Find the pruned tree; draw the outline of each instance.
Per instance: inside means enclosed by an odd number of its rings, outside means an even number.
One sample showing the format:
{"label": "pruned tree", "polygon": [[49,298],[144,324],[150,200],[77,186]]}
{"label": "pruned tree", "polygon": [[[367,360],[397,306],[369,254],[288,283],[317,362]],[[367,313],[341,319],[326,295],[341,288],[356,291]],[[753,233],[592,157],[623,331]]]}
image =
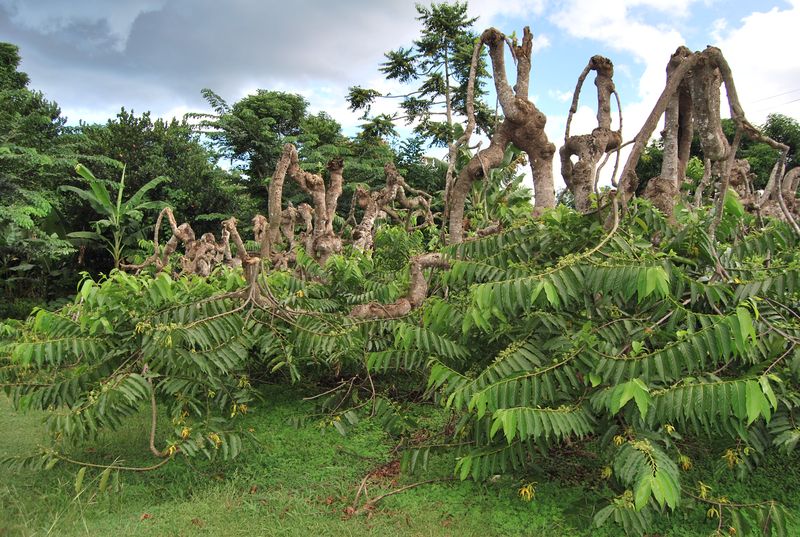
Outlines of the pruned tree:
{"label": "pruned tree", "polygon": [[[684,175],[693,132],[698,132],[702,149],[710,169],[710,182],[717,185],[716,218],[712,225],[712,235],[722,216],[722,208],[734,165],[736,152],[743,135],[767,144],[777,150],[780,154],[764,192],[756,203],[760,207],[769,199],[774,188],[782,214],[799,234],[800,228],[783,200],[782,184],[789,147],[764,135],[748,121],[739,100],[730,67],[719,48],[709,46],[703,52],[692,52],[685,47],[679,47],[668,62],[666,85],[644,125],[634,139],[632,149],[622,173],[619,192],[624,205],[634,193],[639,182],[634,169],[661,116],[665,114],[664,155],[661,175],[648,183],[648,196],[665,214],[671,214],[679,191],[679,181]],[[735,126],[733,142],[729,143],[722,128],[720,113],[720,87],[724,82],[730,114]]]}
{"label": "pruned tree", "polygon": [[[566,125],[564,144],[559,151],[561,162],[561,172],[564,180],[574,197],[576,209],[585,213],[590,207],[590,195],[596,191],[598,176],[598,164],[603,156],[619,148],[622,142],[621,129],[621,110],[620,114],[620,124],[617,130],[611,130],[611,95],[616,96],[618,109],[620,109],[618,96],[613,80],[613,63],[607,58],[597,55],[592,57],[579,77],[574,93]],[[598,100],[597,117],[598,125],[590,134],[570,136],[570,125],[577,108],[582,85],[590,71],[596,71],[597,102]],[[571,160],[574,155],[578,158],[576,164]]]}
{"label": "pruned tree", "polygon": [[[556,147],[549,141],[545,132],[546,117],[528,98],[533,36],[529,27],[525,27],[521,46],[494,28],[484,31],[474,49],[470,80],[474,79],[480,50],[484,44],[488,46],[492,67],[495,87],[504,118],[492,134],[488,148],[479,151],[459,173],[455,180],[448,199],[450,243],[460,243],[463,237],[463,222],[465,201],[475,181],[488,176],[488,172],[502,162],[506,147],[512,143],[527,153],[533,176],[536,212],[555,206],[555,195],[552,171],[552,158]],[[506,43],[508,43],[516,63],[516,82],[513,88],[507,80],[504,53]],[[468,144],[474,124],[472,104],[473,96],[468,88],[467,102],[468,112],[468,123],[461,143]]]}
{"label": "pruned tree", "polygon": [[[237,266],[239,260],[232,257],[229,243],[230,233],[224,228],[221,237],[221,241],[217,241],[213,233],[205,233],[198,240],[189,222],[185,222],[178,225],[170,207],[165,207],[159,214],[156,221],[154,233],[154,253],[139,264],[121,264],[122,268],[138,272],[151,265],[155,265],[157,274],[168,265],[171,255],[177,251],[179,245],[183,244],[184,252],[179,262],[181,268],[180,275],[194,274],[203,277],[209,276],[214,268],[223,263],[232,266]],[[160,252],[159,233],[164,215],[173,234],[164,247]]]}
{"label": "pruned tree", "polygon": [[330,181],[327,189],[322,176],[303,170],[300,166],[296,147],[292,144],[285,144],[270,185],[269,206],[269,232],[264,234],[261,241],[262,256],[271,251],[277,242],[284,217],[281,207],[284,182],[287,175],[306,193],[311,197],[313,205],[313,224],[311,228],[310,241],[306,243],[306,248],[310,254],[322,263],[332,254],[340,251],[342,246],[341,240],[333,230],[333,221],[338,200],[342,192],[343,176],[343,160],[337,157],[328,162]]}
{"label": "pruned tree", "polygon": [[[434,219],[430,207],[431,195],[425,192],[411,187],[392,163],[387,163],[384,167],[386,183],[382,189],[370,191],[359,185],[354,192],[353,201],[353,207],[357,206],[365,211],[358,225],[353,229],[353,245],[360,250],[369,250],[372,246],[372,239],[375,223],[380,214],[384,213],[399,223],[404,223],[407,230],[412,230],[417,216],[422,216],[424,220],[422,226],[433,225]],[[406,211],[405,218],[392,208],[393,202],[397,202]],[[406,194],[407,191],[415,196],[409,198]]]}

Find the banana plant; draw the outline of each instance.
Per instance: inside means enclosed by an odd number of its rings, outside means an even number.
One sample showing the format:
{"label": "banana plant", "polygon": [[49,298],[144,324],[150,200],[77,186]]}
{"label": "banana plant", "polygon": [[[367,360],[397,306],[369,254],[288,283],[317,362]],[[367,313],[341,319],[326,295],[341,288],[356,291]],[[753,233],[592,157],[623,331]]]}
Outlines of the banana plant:
{"label": "banana plant", "polygon": [[68,237],[78,239],[87,239],[103,244],[114,260],[114,267],[118,269],[124,256],[125,241],[128,229],[132,224],[141,222],[144,210],[163,208],[164,202],[146,200],[146,194],[170,178],[162,176],[152,179],[144,185],[126,201],[123,201],[125,177],[125,167],[123,167],[121,178],[117,186],[116,200],[113,200],[103,181],[97,179],[90,170],[81,164],[76,164],[75,171],[88,182],[90,188],[86,190],[71,185],[61,186],[62,190],[73,192],[88,203],[102,218],[93,222],[96,231],[80,231],[69,233]]}
{"label": "banana plant", "polygon": [[[525,177],[524,173],[518,173],[519,166],[525,163],[521,150],[510,144],[505,150],[503,159],[497,168],[489,170],[487,179],[475,183],[470,195],[468,213],[478,229],[494,222],[499,222],[506,226],[514,220],[532,212],[532,190],[523,184]],[[464,166],[473,155],[469,148],[462,148],[463,155],[459,155],[459,160],[465,159]]]}

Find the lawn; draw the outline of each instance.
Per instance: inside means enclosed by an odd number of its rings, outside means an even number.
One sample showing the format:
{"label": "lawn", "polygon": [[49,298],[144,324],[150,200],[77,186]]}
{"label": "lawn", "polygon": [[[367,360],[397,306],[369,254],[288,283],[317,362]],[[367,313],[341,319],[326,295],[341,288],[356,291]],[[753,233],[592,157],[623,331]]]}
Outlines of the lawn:
{"label": "lawn", "polygon": [[[88,469],[80,494],[75,493],[77,466],[60,463],[49,471],[13,470],[0,466],[0,536],[140,535],[145,536],[216,535],[316,535],[485,536],[501,535],[571,536],[618,535],[621,531],[610,524],[599,531],[591,526],[592,514],[606,504],[611,494],[600,477],[601,462],[578,450],[569,457],[554,457],[534,467],[526,478],[499,477],[486,483],[450,481],[453,459],[432,457],[428,471],[410,476],[398,473],[393,440],[375,423],[363,420],[345,438],[320,421],[306,420],[302,427],[290,426],[291,418],[312,411],[298,392],[272,386],[264,390],[264,401],[249,413],[242,426],[253,429],[254,440],[237,460],[223,463],[196,460],[189,463],[180,456],[156,472],[122,473],[117,491],[112,484],[104,494],[98,492],[100,470]],[[800,459],[797,455],[779,464],[768,461],[743,483],[724,472],[714,477],[716,464],[698,465],[686,475],[684,487],[699,480],[714,483],[715,491],[740,501],[777,498],[796,510],[800,505]],[[145,411],[125,429],[70,451],[71,458],[102,464],[119,459],[132,466],[153,464],[147,448],[147,420]],[[0,400],[0,457],[32,453],[41,439],[41,414],[16,414],[6,399]],[[717,526],[698,509],[681,511],[657,524],[659,535],[709,535]],[[415,482],[442,478],[384,498],[372,509],[351,516],[355,496],[364,478],[372,473],[366,484],[370,499]],[[438,409],[422,406],[413,409],[423,424],[441,423]],[[529,502],[518,496],[520,485],[535,481],[536,498]]]}

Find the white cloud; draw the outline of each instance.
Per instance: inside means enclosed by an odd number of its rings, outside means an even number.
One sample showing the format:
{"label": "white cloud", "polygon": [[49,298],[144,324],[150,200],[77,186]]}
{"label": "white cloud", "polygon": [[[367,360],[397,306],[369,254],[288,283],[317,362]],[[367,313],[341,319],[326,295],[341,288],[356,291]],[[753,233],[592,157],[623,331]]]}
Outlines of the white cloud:
{"label": "white cloud", "polygon": [[[614,49],[631,54],[638,61],[645,66],[645,71],[640,81],[639,90],[640,97],[656,99],[664,80],[664,67],[670,55],[685,40],[676,29],[646,24],[631,13],[629,8],[638,4],[656,4],[642,0],[613,0],[602,2],[596,2],[592,0],[570,0],[565,3],[563,8],[550,17],[551,22],[574,37],[599,41]],[[675,8],[679,11],[689,4],[692,0],[681,0]]]}
{"label": "white cloud", "polygon": [[727,29],[727,20],[723,18],[715,20],[712,25],[711,34],[710,34],[715,43],[723,40],[722,36]]}
{"label": "white cloud", "polygon": [[662,0],[627,0],[625,3],[627,7],[634,7],[643,6],[675,16],[680,17],[685,17],[689,15],[689,7],[698,0],[672,0],[668,1]]}
{"label": "white cloud", "polygon": [[535,35],[534,36],[532,45],[534,53],[538,52],[544,49],[549,47],[551,45],[551,41],[547,35],[543,34]]}
{"label": "white cloud", "polygon": [[572,98],[573,94],[573,90],[568,90],[562,91],[558,90],[554,90],[550,89],[552,90],[548,90],[548,96],[560,102],[570,102]]}
{"label": "white cloud", "polygon": [[800,117],[800,59],[797,55],[797,32],[800,27],[800,0],[792,0],[789,8],[784,9],[774,8],[766,12],[754,13],[742,19],[740,27],[730,28],[723,39],[716,40],[715,45],[720,47],[731,67],[740,101],[749,119],[760,124],[770,112],[778,112],[795,117]]}

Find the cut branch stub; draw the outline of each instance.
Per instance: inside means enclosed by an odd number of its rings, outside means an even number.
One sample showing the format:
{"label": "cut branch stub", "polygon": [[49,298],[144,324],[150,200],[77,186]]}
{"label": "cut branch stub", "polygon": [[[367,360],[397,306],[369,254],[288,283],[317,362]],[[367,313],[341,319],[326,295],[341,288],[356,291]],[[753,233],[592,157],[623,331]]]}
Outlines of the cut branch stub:
{"label": "cut branch stub", "polygon": [[356,227],[353,232],[353,246],[358,249],[363,251],[371,249],[373,239],[372,232],[379,210],[375,197],[366,189],[360,185],[356,187],[354,195],[356,204],[365,210],[361,221]]}
{"label": "cut branch stub", "polygon": [[338,157],[329,161],[327,168],[329,172],[330,181],[325,195],[326,209],[327,207],[326,233],[333,235],[333,223],[339,197],[341,196],[343,188],[343,170],[344,164],[342,158]]}

